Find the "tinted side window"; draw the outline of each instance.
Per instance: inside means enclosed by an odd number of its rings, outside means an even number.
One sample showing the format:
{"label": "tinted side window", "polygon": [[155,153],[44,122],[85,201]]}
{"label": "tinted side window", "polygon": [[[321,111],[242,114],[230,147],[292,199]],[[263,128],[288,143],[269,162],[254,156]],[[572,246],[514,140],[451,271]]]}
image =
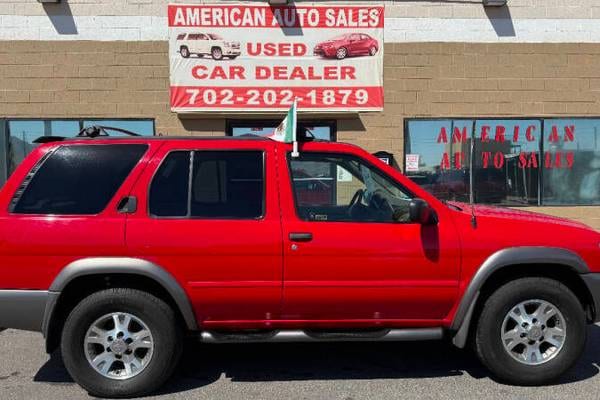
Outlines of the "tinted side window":
{"label": "tinted side window", "polygon": [[263,154],[259,152],[200,152],[194,152],[194,169],[191,202],[191,217],[223,218],[236,218],[249,219],[262,217],[263,211],[264,187],[263,168]]}
{"label": "tinted side window", "polygon": [[[263,154],[257,151],[226,152],[222,151],[196,151],[192,152],[174,152],[167,157],[158,170],[151,185],[150,194],[150,215],[164,217],[232,218],[247,219],[259,218],[263,215],[264,201],[264,187]],[[190,171],[190,156],[192,160],[192,188],[189,187]]]}
{"label": "tinted side window", "polygon": [[13,199],[14,206],[12,211],[16,213],[39,214],[78,214],[87,215],[96,214],[103,211],[118,189],[147,149],[147,145],[83,145],[63,146],[57,149],[39,165],[38,169],[20,197]]}
{"label": "tinted side window", "polygon": [[165,159],[157,171],[150,187],[149,206],[151,215],[166,217],[178,217],[187,216],[188,212],[188,196],[190,157],[191,152],[185,151],[170,153]]}

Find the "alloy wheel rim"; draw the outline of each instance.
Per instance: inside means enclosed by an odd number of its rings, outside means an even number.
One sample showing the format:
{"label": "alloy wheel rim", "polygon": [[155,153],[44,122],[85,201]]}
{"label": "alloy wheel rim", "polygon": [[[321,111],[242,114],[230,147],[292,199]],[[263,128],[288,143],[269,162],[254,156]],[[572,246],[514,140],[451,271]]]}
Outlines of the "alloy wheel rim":
{"label": "alloy wheel rim", "polygon": [[341,48],[337,50],[337,57],[341,59],[341,58],[345,58],[346,56],[346,50],[343,48]]}
{"label": "alloy wheel rim", "polygon": [[131,314],[122,312],[114,312],[102,316],[92,323],[85,335],[84,342],[84,351],[88,362],[95,371],[107,378],[121,380],[132,378],[142,372],[150,362],[154,351],[154,340],[148,326],[139,318]]}
{"label": "alloy wheel rim", "polygon": [[376,51],[375,47],[373,47],[370,49],[370,53],[372,57],[373,56],[375,55],[377,50]]}
{"label": "alloy wheel rim", "polygon": [[566,322],[560,310],[553,304],[544,300],[533,299],[521,302],[510,309],[503,320],[501,332],[501,339],[504,349],[512,358],[525,365],[539,365],[547,362],[556,357],[564,346],[566,335]]}

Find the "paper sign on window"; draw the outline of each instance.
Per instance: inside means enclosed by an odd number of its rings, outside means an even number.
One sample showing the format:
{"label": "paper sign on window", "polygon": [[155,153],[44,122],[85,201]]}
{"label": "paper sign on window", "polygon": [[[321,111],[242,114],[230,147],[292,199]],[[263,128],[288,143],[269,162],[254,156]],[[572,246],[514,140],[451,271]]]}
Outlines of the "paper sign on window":
{"label": "paper sign on window", "polygon": [[405,168],[407,172],[415,172],[419,171],[419,154],[407,154],[406,157],[406,166]]}
{"label": "paper sign on window", "polygon": [[337,166],[337,182],[351,182],[352,180],[352,174],[345,169],[339,166]]}

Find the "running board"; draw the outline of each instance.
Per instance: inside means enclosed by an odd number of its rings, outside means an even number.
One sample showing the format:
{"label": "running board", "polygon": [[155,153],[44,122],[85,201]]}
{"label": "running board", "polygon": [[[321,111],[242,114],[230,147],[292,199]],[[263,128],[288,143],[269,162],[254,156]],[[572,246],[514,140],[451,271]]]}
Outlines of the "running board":
{"label": "running board", "polygon": [[363,331],[359,330],[353,331],[322,331],[300,330],[277,330],[271,331],[249,332],[240,331],[234,332],[227,332],[203,331],[200,335],[200,340],[205,343],[249,343],[272,342],[315,342],[338,341],[415,341],[438,340],[443,338],[443,328],[424,328],[422,329],[388,329]]}

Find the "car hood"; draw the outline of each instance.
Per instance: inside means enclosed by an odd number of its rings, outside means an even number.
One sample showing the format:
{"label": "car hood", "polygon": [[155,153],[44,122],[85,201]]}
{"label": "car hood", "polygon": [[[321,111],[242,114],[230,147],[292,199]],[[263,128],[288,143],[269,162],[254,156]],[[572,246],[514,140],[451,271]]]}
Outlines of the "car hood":
{"label": "car hood", "polygon": [[[477,205],[473,206],[464,203],[450,202],[448,204],[456,216],[454,220],[457,228],[460,233],[465,255],[476,259],[473,265],[479,265],[488,257],[500,250],[513,247],[549,247],[566,249],[575,253],[582,258],[593,272],[600,272],[600,232],[582,223],[566,219],[518,209]],[[476,224],[473,224],[471,216],[472,211],[476,217]]]}
{"label": "car hood", "polygon": [[544,223],[566,227],[576,228],[593,229],[582,223],[567,219],[534,212],[503,207],[499,207],[478,205],[472,206],[466,203],[456,202],[452,201],[447,203],[459,208],[461,212],[470,215],[472,212],[472,208],[474,208],[474,213],[476,217],[489,217],[505,219],[516,221],[531,222]]}

